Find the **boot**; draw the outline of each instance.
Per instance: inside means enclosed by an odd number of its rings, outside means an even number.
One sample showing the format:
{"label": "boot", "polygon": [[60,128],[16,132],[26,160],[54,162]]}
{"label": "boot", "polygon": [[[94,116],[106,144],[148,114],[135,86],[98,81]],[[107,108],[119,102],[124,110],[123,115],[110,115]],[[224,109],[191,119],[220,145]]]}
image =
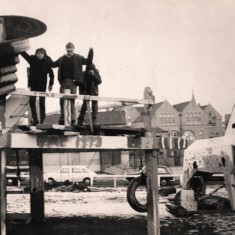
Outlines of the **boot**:
{"label": "boot", "polygon": [[83,120],[79,119],[77,119],[77,124],[78,126],[82,126],[83,122]]}
{"label": "boot", "polygon": [[35,126],[40,123],[39,122],[38,120],[32,120],[31,123],[32,126]]}

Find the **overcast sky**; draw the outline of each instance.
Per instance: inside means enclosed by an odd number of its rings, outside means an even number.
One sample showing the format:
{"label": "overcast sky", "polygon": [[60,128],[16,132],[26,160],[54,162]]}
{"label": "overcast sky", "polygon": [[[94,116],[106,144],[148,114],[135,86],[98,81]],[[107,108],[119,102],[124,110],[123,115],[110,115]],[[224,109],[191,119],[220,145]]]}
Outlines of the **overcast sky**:
{"label": "overcast sky", "polygon": [[[47,25],[48,29],[43,35],[29,39],[31,48],[27,53],[34,54],[36,48],[44,47],[53,60],[65,53],[65,44],[70,41],[74,43],[76,53],[86,56],[90,47],[94,48],[94,61],[100,72],[103,82],[100,87],[100,96],[132,98],[142,98],[145,86],[149,86],[153,91],[157,102],[168,100],[171,104],[175,104],[191,100],[193,91],[197,102],[203,105],[210,103],[222,114],[230,113],[235,102],[233,97],[235,90],[234,78],[235,74],[235,1],[231,0],[154,0],[53,0],[2,0],[0,6],[0,15],[18,15],[32,17],[42,21]],[[27,64],[22,57],[21,62],[17,66],[19,80],[16,87],[26,87],[26,70]],[[53,111],[59,107],[57,100],[47,111]],[[53,92],[58,92],[59,87],[56,76]],[[57,69],[53,70],[57,76]]]}

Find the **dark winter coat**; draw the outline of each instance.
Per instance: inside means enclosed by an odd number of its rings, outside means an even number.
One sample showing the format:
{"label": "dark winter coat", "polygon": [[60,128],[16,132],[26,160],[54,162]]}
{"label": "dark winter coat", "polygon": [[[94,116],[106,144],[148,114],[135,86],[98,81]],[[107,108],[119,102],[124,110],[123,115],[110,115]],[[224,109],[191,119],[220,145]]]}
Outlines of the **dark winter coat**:
{"label": "dark winter coat", "polygon": [[[99,86],[102,82],[101,77],[99,73],[98,68],[97,70],[95,66],[92,62],[92,64],[86,67],[86,71],[84,73],[84,83],[80,86],[79,87],[79,93],[82,95],[87,95],[98,96],[99,91],[98,90],[98,84]],[[94,75],[89,74],[89,70],[92,69],[94,70]]]}
{"label": "dark winter coat", "polygon": [[[82,56],[78,54],[74,54],[73,57],[73,81],[78,85],[82,84],[84,79],[83,77],[82,66],[83,65],[89,65],[92,63],[93,57],[93,50],[90,50],[87,58],[85,58]],[[59,59],[54,62],[53,63],[53,67],[58,67],[58,80],[61,85],[62,79],[61,70],[61,65],[63,58],[67,55],[63,55],[63,56],[59,58]]]}
{"label": "dark winter coat", "polygon": [[49,82],[49,86],[52,86],[54,83],[54,74],[52,69],[51,68],[52,62],[51,58],[47,56],[43,59],[42,60],[38,59],[35,55],[29,55],[25,52],[22,52],[21,55],[29,64],[30,65],[29,70],[29,74],[28,85],[31,89],[33,91],[46,91],[47,87],[47,75],[48,73],[50,78]]}

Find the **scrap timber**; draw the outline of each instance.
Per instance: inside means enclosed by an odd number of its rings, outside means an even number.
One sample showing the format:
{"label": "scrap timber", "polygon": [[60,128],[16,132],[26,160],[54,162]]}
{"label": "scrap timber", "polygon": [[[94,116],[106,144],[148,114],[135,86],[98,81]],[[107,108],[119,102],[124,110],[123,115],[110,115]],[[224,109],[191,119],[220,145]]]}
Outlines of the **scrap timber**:
{"label": "scrap timber", "polygon": [[[158,194],[157,159],[160,149],[183,149],[187,147],[186,139],[180,138],[171,138],[157,137],[155,132],[156,126],[154,105],[155,101],[150,88],[145,88],[144,99],[139,100],[135,99],[108,98],[85,96],[76,96],[68,94],[62,94],[52,95],[52,98],[64,98],[69,102],[72,98],[76,99],[91,100],[96,99],[100,100],[120,102],[125,105],[125,102],[144,105],[144,128],[133,128],[127,125],[118,126],[104,125],[71,126],[55,125],[57,124],[49,125],[25,126],[18,126],[14,131],[3,133],[0,137],[0,147],[3,157],[7,148],[16,149],[24,149],[28,150],[29,156],[30,180],[30,205],[31,211],[30,216],[31,222],[40,223],[45,220],[44,199],[43,165],[42,161],[44,153],[48,152],[75,151],[85,152],[89,151],[116,150],[124,151],[137,150],[142,150],[145,152],[147,172],[148,229],[148,235],[156,235],[160,234],[159,225],[158,200]],[[50,97],[44,93],[42,94],[29,92],[25,94],[17,92],[12,92],[11,96],[20,95],[26,97],[32,95]],[[0,194],[4,198],[4,189]],[[2,234],[4,235],[4,228],[2,225]],[[6,211],[3,207],[2,212]],[[2,180],[2,185],[5,185]],[[88,109],[88,116],[90,114]]]}
{"label": "scrap timber", "polygon": [[[45,218],[44,202],[43,160],[43,154],[49,150],[55,152],[75,150],[80,151],[100,151],[104,149],[115,150],[144,150],[145,154],[147,178],[148,226],[147,227],[148,235],[160,235],[158,205],[158,189],[157,158],[160,150],[165,148],[176,149],[186,148],[186,143],[184,139],[176,139],[156,137],[155,99],[150,88],[145,88],[143,99],[136,99],[114,98],[92,96],[72,95],[67,91],[63,93],[40,92],[26,91],[15,91],[14,83],[18,80],[15,74],[16,70],[15,64],[19,63],[18,54],[29,49],[29,43],[28,38],[40,35],[45,32],[47,28],[45,24],[35,19],[25,17],[13,16],[1,16],[0,21],[0,125],[0,167],[1,171],[0,190],[1,205],[0,208],[1,217],[0,230],[1,235],[6,235],[6,149],[24,149],[28,151],[29,159],[30,181],[30,219],[27,221],[37,224],[44,222]],[[11,121],[8,126],[11,128],[19,117],[13,113],[6,110],[6,96],[10,95],[13,101],[17,97],[23,97],[22,102],[23,107],[19,108],[17,112],[23,114],[26,107],[26,101],[29,96],[64,99],[65,126],[53,125],[49,127],[43,126],[32,127],[22,126],[15,130],[6,131],[6,122]],[[92,123],[90,104],[92,100],[103,102],[114,102],[124,105],[134,105],[139,104],[144,105],[144,111],[142,114],[144,118],[144,125],[143,129],[134,129],[126,126],[118,127],[97,126]],[[88,112],[89,126],[85,127],[71,127],[71,111],[70,107],[71,103],[71,99],[85,100],[88,105]]]}

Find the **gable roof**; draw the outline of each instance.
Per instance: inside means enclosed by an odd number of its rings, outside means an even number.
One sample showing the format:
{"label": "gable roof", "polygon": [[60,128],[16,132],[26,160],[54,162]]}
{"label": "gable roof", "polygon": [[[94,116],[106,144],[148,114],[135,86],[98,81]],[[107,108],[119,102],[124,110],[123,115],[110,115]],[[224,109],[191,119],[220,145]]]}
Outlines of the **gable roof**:
{"label": "gable roof", "polygon": [[181,112],[192,102],[190,101],[186,102],[185,102],[174,105],[173,106],[177,111]]}
{"label": "gable roof", "polygon": [[200,105],[201,109],[205,110],[206,109],[208,105],[203,105],[205,106],[201,106]]}

